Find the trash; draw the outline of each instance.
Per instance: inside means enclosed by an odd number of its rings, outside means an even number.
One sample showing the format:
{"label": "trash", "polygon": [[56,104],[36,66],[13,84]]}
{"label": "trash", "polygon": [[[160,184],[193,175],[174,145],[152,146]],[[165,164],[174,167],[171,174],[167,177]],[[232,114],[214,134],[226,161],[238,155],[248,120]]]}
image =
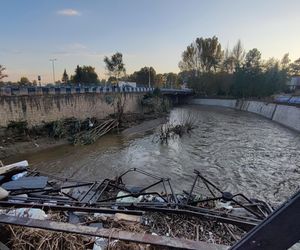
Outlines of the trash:
{"label": "trash", "polygon": [[77,224],[81,221],[80,220],[79,216],[75,215],[73,212],[69,212],[68,222],[72,224]]}
{"label": "trash", "polygon": [[90,223],[89,226],[93,227],[102,228],[103,228],[103,223]]}
{"label": "trash", "polygon": [[2,187],[8,190],[20,190],[27,189],[41,189],[46,187],[48,179],[48,177],[42,176],[39,176],[35,177],[23,177],[14,181],[10,181],[3,184]]}
{"label": "trash", "polygon": [[14,181],[22,177],[26,176],[28,172],[26,171],[19,173],[12,176],[11,179],[12,180]]}
{"label": "trash", "polygon": [[103,238],[99,237],[96,237],[96,238],[95,242],[93,246],[93,250],[103,250],[107,249],[108,243],[108,239]]}
{"label": "trash", "polygon": [[114,216],[114,214],[109,214],[99,213],[95,213],[92,215],[96,218],[102,220],[100,221],[105,221],[109,219],[109,218],[113,218]]}
{"label": "trash", "polygon": [[0,184],[5,178],[5,176],[4,175],[0,175]]}
{"label": "trash", "polygon": [[26,169],[29,165],[27,161],[25,161],[27,160],[23,161],[12,164],[1,167],[0,168],[0,175],[10,173],[8,172],[17,171],[21,171]]}
{"label": "trash", "polygon": [[7,214],[7,215],[12,216],[23,217],[27,218],[43,220],[47,219],[47,215],[45,213],[42,209],[32,208],[17,208],[19,209],[10,210]]}
{"label": "trash", "polygon": [[[25,202],[26,198],[28,198],[28,195],[26,194],[21,194],[19,195],[15,195],[14,197],[18,198],[16,199],[9,199],[10,202],[15,203]],[[19,198],[21,199],[18,199]]]}
{"label": "trash", "polygon": [[[143,197],[141,194],[140,196],[136,198],[131,196],[129,197],[117,198],[117,202],[131,203],[135,203],[140,202],[143,198]],[[121,191],[120,191],[117,196],[117,197],[121,197],[124,196],[129,195],[129,193]]]}
{"label": "trash", "polygon": [[233,206],[232,206],[230,201],[226,202],[218,201],[220,202],[216,202],[215,205],[216,208],[224,208],[229,210],[233,209]]}
{"label": "trash", "polygon": [[141,222],[141,218],[140,216],[132,215],[125,214],[121,213],[116,213],[114,217],[114,221],[117,222],[123,221],[130,222],[139,223]]}
{"label": "trash", "polygon": [[0,200],[5,199],[9,194],[9,192],[3,188],[1,186],[0,189]]}

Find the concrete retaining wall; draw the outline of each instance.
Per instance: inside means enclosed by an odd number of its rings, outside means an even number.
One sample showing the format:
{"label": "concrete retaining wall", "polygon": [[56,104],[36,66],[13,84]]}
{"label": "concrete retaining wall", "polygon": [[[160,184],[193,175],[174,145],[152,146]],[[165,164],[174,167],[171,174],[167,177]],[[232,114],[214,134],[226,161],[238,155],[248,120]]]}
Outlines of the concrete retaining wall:
{"label": "concrete retaining wall", "polygon": [[292,128],[300,132],[300,108],[292,106],[281,105],[277,105],[277,107],[272,120],[273,120],[288,127]]}
{"label": "concrete retaining wall", "polygon": [[294,106],[280,105],[271,103],[256,101],[238,100],[216,99],[193,99],[190,104],[210,105],[226,107],[249,112],[257,114],[277,122],[283,125],[300,132],[300,108]]}
{"label": "concrete retaining wall", "polygon": [[29,126],[39,125],[43,122],[48,122],[70,117],[74,117],[80,119],[84,119],[90,117],[95,117],[101,119],[115,112],[118,100],[121,98],[121,104],[125,101],[124,112],[137,112],[141,111],[141,100],[143,97],[143,93],[111,93],[107,94],[93,93],[84,93],[86,94],[58,95],[50,95],[18,96],[0,96],[0,126],[6,127],[10,121],[19,121],[26,120]]}
{"label": "concrete retaining wall", "polygon": [[224,107],[235,108],[237,100],[221,99],[192,99],[191,102],[191,104],[209,105],[214,106],[220,106]]}

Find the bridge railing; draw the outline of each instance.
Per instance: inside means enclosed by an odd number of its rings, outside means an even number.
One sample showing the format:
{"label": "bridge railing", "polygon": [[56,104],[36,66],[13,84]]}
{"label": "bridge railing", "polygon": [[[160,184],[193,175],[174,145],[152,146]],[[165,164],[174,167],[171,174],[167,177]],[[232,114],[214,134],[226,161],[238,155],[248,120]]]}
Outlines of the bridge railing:
{"label": "bridge railing", "polygon": [[[131,87],[127,86],[122,87],[114,86],[83,86],[79,87],[73,86],[48,87],[15,87],[4,87],[0,88],[0,96],[12,96],[45,95],[70,94],[96,93],[118,93],[116,92],[125,93],[130,93],[153,92],[154,88],[142,87]],[[161,92],[164,94],[171,94],[175,95],[178,94],[189,94],[193,92],[191,89],[175,89],[161,88]]]}
{"label": "bridge railing", "polygon": [[115,93],[119,92],[128,93],[153,92],[154,88],[142,87],[132,87],[102,86],[93,86],[75,87],[71,87],[65,86],[67,87],[4,87],[0,88],[0,95],[5,96],[12,96],[35,95],[46,95],[50,94],[54,95],[61,94],[71,94],[92,93]]}

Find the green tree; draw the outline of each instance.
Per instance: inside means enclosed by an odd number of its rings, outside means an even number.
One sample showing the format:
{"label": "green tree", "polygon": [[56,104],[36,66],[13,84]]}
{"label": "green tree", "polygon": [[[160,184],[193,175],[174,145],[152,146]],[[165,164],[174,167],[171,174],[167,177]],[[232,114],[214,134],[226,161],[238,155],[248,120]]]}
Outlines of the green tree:
{"label": "green tree", "polygon": [[213,36],[212,38],[198,38],[191,44],[187,48],[182,54],[182,59],[179,63],[179,68],[183,71],[189,71],[194,72],[194,76],[198,76],[200,72],[204,73],[214,71],[215,73],[220,66],[223,56],[223,52],[220,44],[217,37]]}
{"label": "green tree", "polygon": [[118,52],[115,53],[115,54],[110,57],[112,58],[107,57],[107,55],[104,59],[104,62],[106,66],[106,69],[110,77],[115,77],[118,81],[120,77],[126,74],[126,72],[125,65],[123,61],[123,57],[122,53]]}
{"label": "green tree", "polygon": [[191,72],[191,76],[195,76],[201,71],[200,64],[199,51],[194,41],[193,43],[188,46],[187,46],[186,50],[182,53],[182,59],[179,63],[178,65],[181,71],[184,72]]}
{"label": "green tree", "polygon": [[171,73],[168,73],[164,74],[166,79],[166,87],[173,88],[175,88],[179,86],[179,79],[177,74],[175,73],[169,72]]}
{"label": "green tree", "polygon": [[294,61],[294,62],[290,64],[290,69],[291,75],[296,76],[300,76],[300,58],[298,58],[298,59]]}
{"label": "green tree", "polygon": [[286,53],[281,60],[280,65],[281,63],[281,68],[284,69],[288,70],[290,66],[290,63],[291,61],[289,57],[289,53]]}
{"label": "green tree", "polygon": [[[146,66],[135,72],[128,78],[131,81],[137,82],[136,83],[141,85],[148,86],[149,82],[149,76],[150,78],[150,84],[152,87],[155,86],[156,74],[156,72],[154,68],[152,67],[146,67]],[[149,70],[150,69],[150,72]]]}
{"label": "green tree", "polygon": [[3,72],[7,69],[3,66],[1,65],[0,65],[0,81],[4,78],[8,76]]}
{"label": "green tree", "polygon": [[21,77],[19,83],[18,81],[18,85],[23,86],[27,86],[31,85],[31,83],[27,77]]}
{"label": "green tree", "polygon": [[225,50],[224,57],[222,65],[222,71],[224,71],[230,74],[231,73],[233,73],[235,68],[235,59],[231,54],[231,53],[228,48]]}
{"label": "green tree", "polygon": [[259,70],[261,65],[261,55],[260,51],[256,48],[255,48],[251,50],[246,54],[245,62],[244,67],[245,68],[251,70]]}
{"label": "green tree", "polygon": [[198,50],[198,51],[200,58],[200,63],[202,68],[204,72],[209,72],[214,71],[216,72],[219,67],[223,57],[223,53],[221,48],[221,44],[219,42],[217,37],[213,36],[212,38],[205,38],[207,39],[202,38],[198,38],[196,39],[196,43]]}
{"label": "green tree", "polygon": [[68,84],[69,80],[69,77],[66,71],[66,69],[65,69],[62,76],[62,81],[64,84]]}
{"label": "green tree", "polygon": [[245,56],[245,52],[244,48],[240,39],[239,39],[236,44],[233,48],[231,55],[232,58],[234,62],[235,69],[236,69],[240,68],[244,60]]}
{"label": "green tree", "polygon": [[77,84],[89,85],[92,84],[98,84],[99,82],[98,76],[96,72],[95,73],[95,68],[91,66],[84,66],[80,67],[78,64],[75,70],[75,74],[71,77],[71,82]]}

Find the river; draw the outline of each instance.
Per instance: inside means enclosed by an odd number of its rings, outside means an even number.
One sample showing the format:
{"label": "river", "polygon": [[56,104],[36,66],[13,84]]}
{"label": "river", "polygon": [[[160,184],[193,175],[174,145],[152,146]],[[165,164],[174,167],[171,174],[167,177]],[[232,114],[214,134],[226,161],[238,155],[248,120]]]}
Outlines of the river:
{"label": "river", "polygon": [[[203,106],[186,106],[172,109],[169,120],[175,120],[184,113],[190,113],[197,122],[197,128],[182,137],[169,140],[168,144],[163,144],[156,142],[155,132],[129,137],[122,135],[107,135],[103,137],[95,144],[86,146],[61,146],[36,153],[17,156],[13,160],[28,159],[31,168],[61,176],[70,177],[85,180],[101,180],[107,177],[112,177],[129,168],[136,167],[166,177],[170,177],[174,188],[178,191],[189,189],[192,183],[193,169],[199,170],[202,174],[215,183],[225,191],[230,191],[234,193],[241,192],[251,197],[267,200],[274,203],[282,202],[299,188],[300,170],[300,134],[254,114],[224,108]],[[148,179],[137,176],[129,180],[139,185],[149,183]]]}

